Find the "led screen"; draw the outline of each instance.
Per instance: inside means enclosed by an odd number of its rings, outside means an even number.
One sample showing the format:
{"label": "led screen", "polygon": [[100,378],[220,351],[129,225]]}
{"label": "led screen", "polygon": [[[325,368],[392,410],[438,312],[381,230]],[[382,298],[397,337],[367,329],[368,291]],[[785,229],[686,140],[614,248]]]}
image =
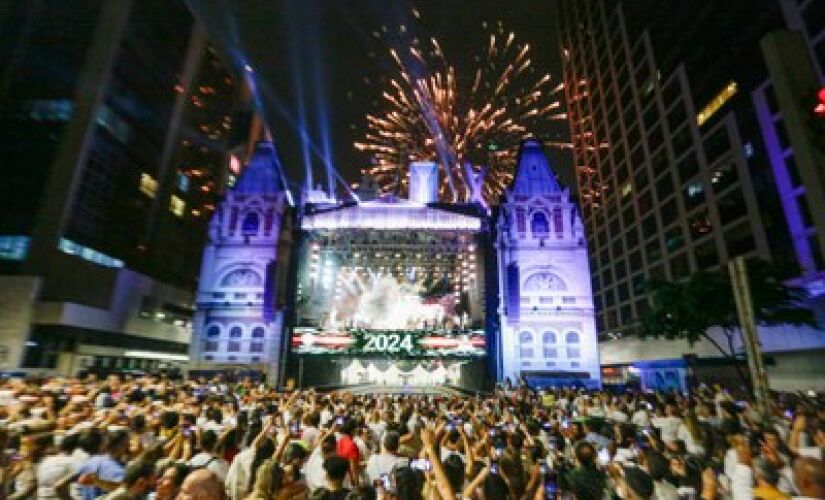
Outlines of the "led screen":
{"label": "led screen", "polygon": [[293,332],[292,350],[300,354],[331,354],[405,357],[432,356],[472,357],[485,354],[484,330],[483,262],[474,233],[467,231],[367,231],[350,229],[346,231],[318,231],[306,234],[298,274],[297,326]]}

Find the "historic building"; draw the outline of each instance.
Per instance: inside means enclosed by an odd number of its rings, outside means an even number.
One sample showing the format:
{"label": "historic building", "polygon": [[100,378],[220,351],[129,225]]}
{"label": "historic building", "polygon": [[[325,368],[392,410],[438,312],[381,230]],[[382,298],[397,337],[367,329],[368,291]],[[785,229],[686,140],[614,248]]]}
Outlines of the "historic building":
{"label": "historic building", "polygon": [[559,185],[539,142],[526,140],[521,149],[514,183],[507,192],[499,213],[497,228],[497,250],[498,254],[500,335],[497,378],[508,377],[512,380],[523,377],[534,383],[560,385],[582,383],[591,386],[599,385],[600,375],[598,349],[587,250],[582,222],[576,205],[570,198],[570,190]]}
{"label": "historic building", "polygon": [[524,378],[537,383],[598,386],[600,374],[585,239],[577,208],[556,180],[539,142],[527,141],[522,145],[517,174],[494,228],[486,207],[471,197],[459,203],[439,203],[434,163],[413,163],[410,168],[410,195],[407,200],[388,194],[371,199],[313,203],[314,198],[303,199],[293,232],[287,197],[274,147],[268,142],[259,143],[251,161],[211,221],[198,294],[191,353],[193,370],[246,370],[266,373],[269,379],[321,386],[347,384],[421,385],[453,384],[482,390],[493,380]]}
{"label": "historic building", "polygon": [[194,321],[194,334],[190,345],[191,369],[241,368],[266,373],[271,379],[278,378],[282,348],[283,312],[276,304],[279,278],[276,273],[282,224],[286,207],[286,196],[276,151],[271,142],[259,142],[248,164],[212,218],[209,227],[208,241],[204,254],[197,296],[197,309]]}

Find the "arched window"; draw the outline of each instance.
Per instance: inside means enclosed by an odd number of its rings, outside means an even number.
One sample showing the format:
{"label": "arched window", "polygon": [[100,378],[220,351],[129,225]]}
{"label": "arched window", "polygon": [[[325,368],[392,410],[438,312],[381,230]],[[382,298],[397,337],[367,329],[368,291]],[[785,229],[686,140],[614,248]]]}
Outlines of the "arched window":
{"label": "arched window", "polygon": [[521,359],[533,358],[534,354],[532,342],[533,342],[533,336],[531,332],[527,331],[521,332],[519,337],[520,357]]}
{"label": "arched window", "polygon": [[221,279],[220,284],[221,287],[230,287],[234,288],[241,287],[257,287],[263,285],[263,280],[258,273],[250,269],[237,269],[227,274]]}
{"label": "arched window", "polygon": [[219,337],[221,332],[220,327],[216,325],[212,325],[207,329],[206,333],[207,337],[213,338],[215,337]]}
{"label": "arched window", "polygon": [[576,359],[581,357],[581,354],[579,344],[580,339],[578,332],[572,331],[566,333],[566,340],[568,344],[566,348],[567,354],[567,359]]}
{"label": "arched window", "polygon": [[533,237],[540,238],[546,238],[549,234],[549,222],[546,215],[542,212],[537,212],[533,214],[531,221],[531,230]]}
{"label": "arched window", "polygon": [[259,326],[253,329],[251,334],[252,338],[261,338],[265,337],[265,330],[263,327]]}
{"label": "arched window", "polygon": [[251,211],[244,216],[242,224],[242,234],[245,236],[253,236],[258,234],[260,223],[259,217],[257,212]]}
{"label": "arched window", "polygon": [[543,341],[543,357],[546,359],[554,359],[558,357],[557,347],[556,345],[557,341],[557,337],[555,332],[549,331],[544,332],[542,337]]}
{"label": "arched window", "polygon": [[233,326],[230,330],[230,338],[241,338],[242,336],[243,331],[241,327],[239,326]]}

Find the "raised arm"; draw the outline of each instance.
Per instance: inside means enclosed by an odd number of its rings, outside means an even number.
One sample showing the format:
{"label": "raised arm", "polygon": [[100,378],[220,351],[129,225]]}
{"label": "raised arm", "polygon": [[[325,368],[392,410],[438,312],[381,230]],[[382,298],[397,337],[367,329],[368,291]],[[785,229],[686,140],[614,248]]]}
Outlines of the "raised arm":
{"label": "raised arm", "polygon": [[436,483],[436,487],[440,495],[442,500],[455,500],[455,496],[435,447],[435,438],[432,429],[427,428],[422,430],[421,436],[424,448],[432,465]]}

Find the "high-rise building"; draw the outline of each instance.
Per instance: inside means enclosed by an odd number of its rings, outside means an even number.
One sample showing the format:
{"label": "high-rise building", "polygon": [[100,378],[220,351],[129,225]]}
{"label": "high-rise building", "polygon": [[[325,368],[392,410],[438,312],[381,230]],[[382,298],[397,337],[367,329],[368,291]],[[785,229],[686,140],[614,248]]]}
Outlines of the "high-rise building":
{"label": "high-rise building", "polygon": [[778,3],[763,2],[758,9],[746,0],[707,3],[638,1],[626,2],[588,0],[559,2],[561,47],[568,114],[574,146],[573,156],[588,243],[599,332],[617,332],[632,326],[650,305],[643,284],[651,279],[677,280],[700,270],[712,269],[739,255],[784,259],[792,255],[787,230],[772,183],[769,162],[749,93],[767,75],[758,42],[764,34],[783,24]]}
{"label": "high-rise building", "polygon": [[185,360],[194,305],[193,290],[209,217],[243,155],[234,118],[246,110],[244,79],[234,77],[233,65],[219,58],[202,24],[195,19],[183,1],[86,0],[67,6],[65,2],[49,0],[42,2],[5,2],[0,14],[0,158],[5,180],[0,185],[0,273],[16,285],[18,300],[6,306],[30,311],[8,332],[7,364],[70,369],[87,363],[105,368],[146,367],[159,356],[144,356],[146,361],[126,360],[125,349],[171,353]]}
{"label": "high-rise building", "polygon": [[788,28],[770,33],[763,38],[761,44],[768,71],[767,78],[751,94],[764,138],[776,186],[790,234],[796,260],[803,272],[803,281],[814,294],[825,294],[825,116],[816,117],[815,108],[819,100],[818,93],[825,90],[825,6],[824,2],[779,0]]}
{"label": "high-rise building", "polygon": [[514,182],[506,192],[498,217],[496,246],[498,261],[500,333],[498,345],[499,377],[508,377],[512,380],[524,378],[530,382],[551,385],[583,384],[592,387],[600,386],[599,356],[584,228],[575,203],[571,198],[569,189],[560,186],[539,142],[528,140],[521,146]]}

